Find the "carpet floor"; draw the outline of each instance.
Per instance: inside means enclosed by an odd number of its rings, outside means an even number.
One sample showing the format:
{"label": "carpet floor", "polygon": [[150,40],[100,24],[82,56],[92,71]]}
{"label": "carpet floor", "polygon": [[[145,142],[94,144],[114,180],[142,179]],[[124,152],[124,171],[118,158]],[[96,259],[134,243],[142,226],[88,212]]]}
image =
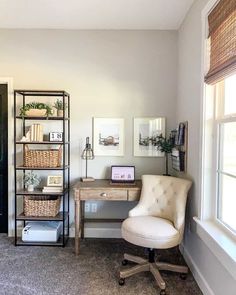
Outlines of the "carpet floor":
{"label": "carpet floor", "polygon": [[[85,239],[81,245],[81,253],[77,258],[74,254],[74,239],[69,240],[68,244],[65,248],[53,247],[14,247],[12,238],[8,238],[5,234],[0,234],[0,295],[52,295],[56,294],[77,295],[155,295],[160,293],[160,289],[157,286],[153,277],[150,273],[141,273],[127,279],[124,286],[118,286],[118,273],[121,266],[122,256],[124,252],[136,255],[144,256],[144,250],[140,247],[129,244],[122,240],[110,239]],[[202,294],[192,275],[190,273],[185,281],[181,280],[178,274],[167,272],[162,272],[163,278],[167,285],[166,291],[168,295],[198,295]],[[184,264],[183,258],[175,248],[171,250],[163,250],[159,252],[157,258],[167,262]]]}

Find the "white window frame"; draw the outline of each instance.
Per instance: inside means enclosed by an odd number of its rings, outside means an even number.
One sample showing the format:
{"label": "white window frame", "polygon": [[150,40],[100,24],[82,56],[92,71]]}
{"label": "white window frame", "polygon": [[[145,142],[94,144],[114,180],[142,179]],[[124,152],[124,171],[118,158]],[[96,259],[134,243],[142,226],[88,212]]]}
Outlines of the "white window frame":
{"label": "white window frame", "polygon": [[[225,92],[225,84],[223,80],[222,82],[213,87],[215,88],[215,97],[214,99],[215,103],[215,113],[214,126],[214,132],[216,136],[215,145],[213,155],[216,165],[215,170],[215,174],[214,171],[212,176],[213,180],[213,183],[215,183],[215,201],[214,199],[215,206],[215,210],[213,218],[217,225],[227,232],[232,238],[236,240],[236,232],[232,229],[218,217],[219,207],[220,206],[219,201],[219,190],[220,182],[219,184],[220,179],[219,172],[221,156],[221,147],[222,143],[221,138],[221,125],[227,123],[236,122],[236,112],[229,115],[224,115],[224,108],[225,96],[224,98]],[[227,173],[222,170],[221,173],[228,176],[236,178],[236,176]],[[218,111],[216,111],[216,108],[218,108]]]}
{"label": "white window frame", "polygon": [[[210,0],[202,11],[202,52],[201,75],[201,87],[202,91],[201,100],[200,135],[200,150],[199,159],[201,159],[199,172],[200,186],[200,200],[198,210],[198,216],[194,218],[196,225],[196,231],[199,236],[209,248],[216,257],[236,280],[236,253],[235,249],[236,245],[236,239],[224,225],[216,219],[216,187],[216,173],[214,179],[212,176],[216,172],[217,164],[213,159],[217,159],[217,150],[212,147],[217,146],[216,141],[217,140],[216,133],[215,110],[216,104],[214,103],[215,89],[213,86],[209,86],[204,83],[204,76],[207,71],[208,61],[207,51],[208,21],[208,15],[220,0]],[[212,113],[208,112],[211,108]],[[206,122],[206,118],[208,118],[207,125]]]}

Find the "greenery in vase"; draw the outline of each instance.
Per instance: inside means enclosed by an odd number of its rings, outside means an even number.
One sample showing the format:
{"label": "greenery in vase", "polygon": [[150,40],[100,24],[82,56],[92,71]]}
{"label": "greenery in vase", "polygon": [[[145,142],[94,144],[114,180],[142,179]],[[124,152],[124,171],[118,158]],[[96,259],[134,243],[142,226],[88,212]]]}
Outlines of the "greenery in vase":
{"label": "greenery in vase", "polygon": [[27,188],[29,185],[33,185],[34,187],[38,186],[41,180],[40,177],[39,177],[34,173],[33,172],[32,170],[30,173],[25,174],[24,179],[24,183]]}
{"label": "greenery in vase", "polygon": [[160,150],[160,151],[168,154],[172,152],[172,149],[176,146],[175,143],[175,139],[171,132],[168,138],[163,137],[162,134],[156,137],[154,145],[157,146],[157,149]]}
{"label": "greenery in vase", "polygon": [[46,112],[47,116],[52,115],[53,113],[52,109],[48,104],[35,102],[33,102],[26,104],[27,105],[21,107],[20,110],[20,116],[25,117],[26,113],[26,111],[29,111],[31,109],[46,109]]}
{"label": "greenery in vase", "polygon": [[[54,102],[54,107],[58,110],[63,110],[63,101],[61,99],[57,99],[55,103]],[[65,107],[66,109],[66,105],[65,103]]]}
{"label": "greenery in vase", "polygon": [[176,147],[175,140],[175,130],[173,130],[170,134],[168,138],[163,137],[162,134],[156,137],[154,142],[153,144],[158,148],[156,149],[160,150],[160,151],[165,153],[166,165],[166,172],[167,173],[163,174],[169,176],[168,169],[168,154],[170,154],[171,153],[173,148]]}

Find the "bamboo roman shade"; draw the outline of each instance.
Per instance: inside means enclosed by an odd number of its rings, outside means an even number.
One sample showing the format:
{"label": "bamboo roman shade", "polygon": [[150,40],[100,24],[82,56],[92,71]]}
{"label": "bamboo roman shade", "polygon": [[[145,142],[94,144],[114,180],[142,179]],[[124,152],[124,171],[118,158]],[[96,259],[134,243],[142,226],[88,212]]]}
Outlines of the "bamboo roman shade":
{"label": "bamboo roman shade", "polygon": [[236,71],[236,0],[221,0],[212,11],[208,16],[209,28],[210,59],[210,67],[208,72],[205,78],[205,82],[209,84],[213,84],[223,79],[227,76],[231,74]]}

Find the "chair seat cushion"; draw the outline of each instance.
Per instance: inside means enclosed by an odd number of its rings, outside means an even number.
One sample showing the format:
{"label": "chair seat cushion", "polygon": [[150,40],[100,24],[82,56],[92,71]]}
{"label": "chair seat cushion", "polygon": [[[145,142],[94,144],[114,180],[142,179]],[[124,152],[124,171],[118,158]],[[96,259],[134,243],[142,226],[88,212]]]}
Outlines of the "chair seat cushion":
{"label": "chair seat cushion", "polygon": [[150,216],[140,216],[136,217],[130,217],[125,220],[122,224],[122,237],[127,241],[133,244],[148,248],[155,248],[164,249],[173,247],[179,244],[181,240],[179,232],[178,232],[170,221],[162,218]]}

